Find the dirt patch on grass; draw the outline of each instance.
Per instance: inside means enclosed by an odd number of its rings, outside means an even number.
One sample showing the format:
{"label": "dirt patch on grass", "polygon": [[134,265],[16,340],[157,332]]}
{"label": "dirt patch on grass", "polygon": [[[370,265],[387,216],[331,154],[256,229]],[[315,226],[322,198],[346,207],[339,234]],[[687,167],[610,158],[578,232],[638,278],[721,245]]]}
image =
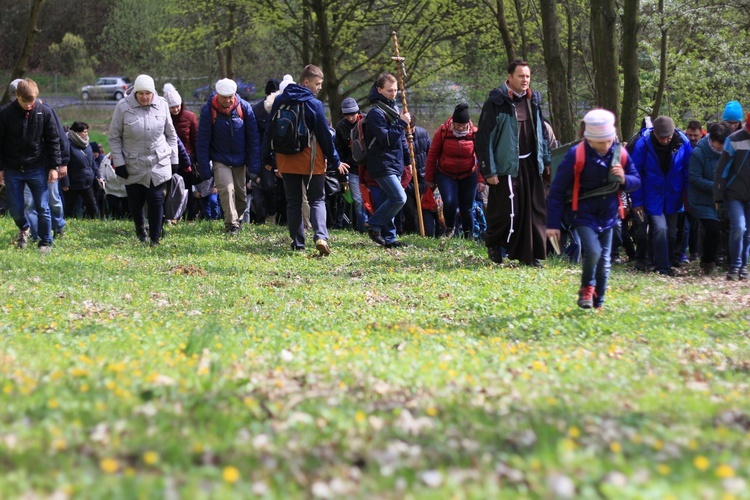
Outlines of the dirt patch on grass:
{"label": "dirt patch on grass", "polygon": [[208,273],[203,269],[193,265],[180,265],[172,267],[169,271],[170,273],[178,275],[197,276],[203,277],[208,276]]}

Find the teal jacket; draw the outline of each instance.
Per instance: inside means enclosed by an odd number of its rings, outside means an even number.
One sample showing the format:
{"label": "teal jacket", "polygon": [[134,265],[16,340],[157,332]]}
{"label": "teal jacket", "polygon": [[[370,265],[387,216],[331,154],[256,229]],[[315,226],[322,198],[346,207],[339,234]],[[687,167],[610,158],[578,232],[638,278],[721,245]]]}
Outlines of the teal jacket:
{"label": "teal jacket", "polygon": [[[475,150],[480,163],[481,172],[485,178],[493,176],[508,175],[517,178],[519,163],[518,127],[515,103],[506,82],[499,87],[491,91],[487,100],[483,106],[478,125],[478,129],[475,141]],[[533,92],[529,89],[525,100],[518,103],[526,102],[529,106],[535,133],[534,141],[539,175],[543,173],[545,166],[550,165],[550,155],[547,138],[547,133],[543,121],[541,110],[541,95],[537,92]]]}

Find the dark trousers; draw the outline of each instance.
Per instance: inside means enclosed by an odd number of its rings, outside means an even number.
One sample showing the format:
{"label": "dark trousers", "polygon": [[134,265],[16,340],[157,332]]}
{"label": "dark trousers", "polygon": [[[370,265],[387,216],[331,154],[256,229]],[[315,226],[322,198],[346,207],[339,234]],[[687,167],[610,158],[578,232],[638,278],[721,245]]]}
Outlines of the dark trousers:
{"label": "dark trousers", "polygon": [[716,263],[719,250],[722,241],[721,232],[721,224],[718,220],[708,219],[699,219],[703,230],[702,252],[701,259],[702,264]]}
{"label": "dark trousers", "polygon": [[70,218],[76,215],[76,209],[79,197],[82,201],[84,212],[84,216],[88,218],[96,218],[99,212],[93,187],[93,185],[87,189],[78,190],[68,189],[67,191],[63,191],[64,203],[64,216]]}
{"label": "dark trousers", "polygon": [[148,207],[149,236],[151,241],[158,242],[161,238],[164,207],[163,193],[164,183],[157,186],[152,184],[148,187],[138,184],[126,185],[126,190],[128,197],[128,205],[134,221],[137,236],[140,238],[145,235],[145,225],[144,204]]}
{"label": "dark trousers", "polygon": [[107,194],[106,199],[108,210],[108,214],[110,218],[117,219],[122,219],[126,218],[129,214],[128,203],[128,197],[119,197],[111,194]]}

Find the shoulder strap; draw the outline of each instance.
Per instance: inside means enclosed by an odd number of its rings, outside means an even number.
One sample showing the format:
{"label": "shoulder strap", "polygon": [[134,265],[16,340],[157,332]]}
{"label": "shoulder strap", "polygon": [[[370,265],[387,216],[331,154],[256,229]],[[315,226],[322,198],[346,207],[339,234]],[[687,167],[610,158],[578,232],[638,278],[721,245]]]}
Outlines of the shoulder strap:
{"label": "shoulder strap", "polygon": [[[242,108],[242,104],[240,103],[236,108],[239,118],[244,121],[244,112]],[[212,123],[212,124],[215,123],[217,117],[217,113],[216,109],[212,106],[209,108],[211,109]]]}
{"label": "shoulder strap", "polygon": [[574,169],[574,180],[572,198],[572,210],[577,212],[578,208],[579,195],[580,187],[580,177],[585,164],[585,145],[583,141],[576,146]]}

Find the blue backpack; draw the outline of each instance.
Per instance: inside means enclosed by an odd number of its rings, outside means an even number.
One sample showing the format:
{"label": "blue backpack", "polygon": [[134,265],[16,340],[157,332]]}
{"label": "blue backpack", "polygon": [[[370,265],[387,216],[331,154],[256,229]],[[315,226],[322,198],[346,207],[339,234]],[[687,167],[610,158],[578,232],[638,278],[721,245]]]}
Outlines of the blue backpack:
{"label": "blue backpack", "polygon": [[290,155],[299,153],[310,145],[310,134],[305,119],[305,110],[306,106],[304,102],[296,101],[281,104],[272,118],[270,123],[271,133],[271,148],[275,153],[286,154]]}

